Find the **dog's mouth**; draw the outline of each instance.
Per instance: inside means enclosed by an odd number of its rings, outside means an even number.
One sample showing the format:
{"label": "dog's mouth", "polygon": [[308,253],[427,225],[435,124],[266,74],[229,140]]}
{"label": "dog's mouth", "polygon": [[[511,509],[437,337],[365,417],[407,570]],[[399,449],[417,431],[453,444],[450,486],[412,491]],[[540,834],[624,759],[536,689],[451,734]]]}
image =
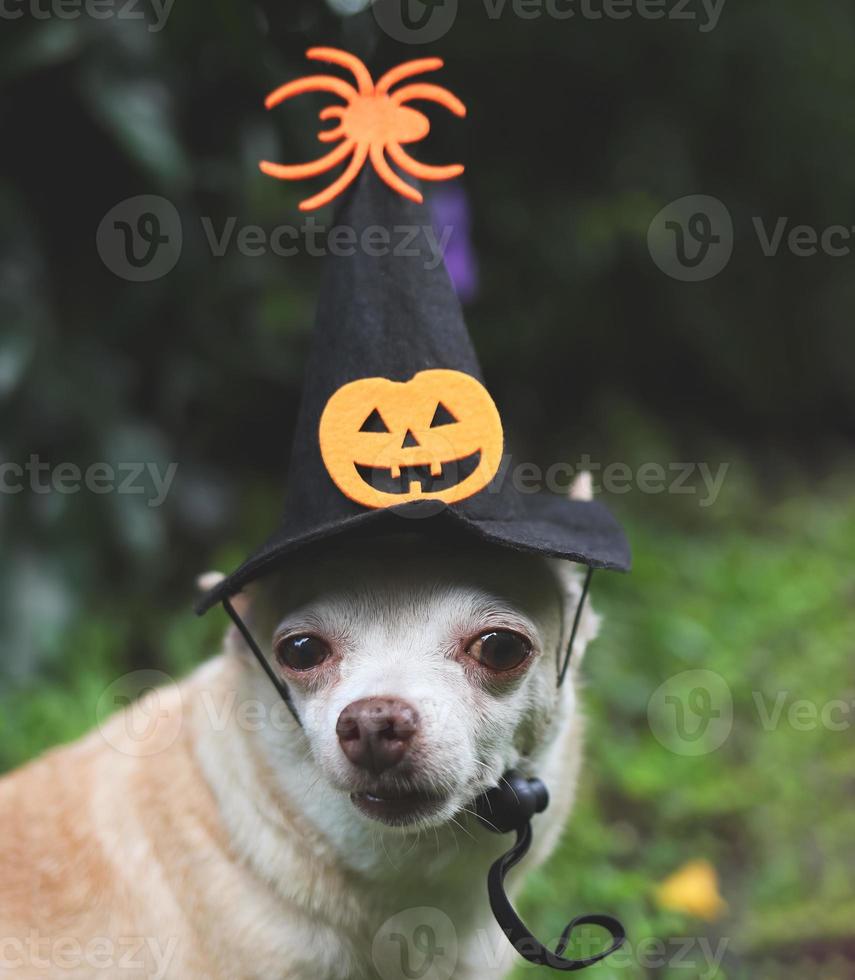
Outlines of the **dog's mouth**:
{"label": "dog's mouth", "polygon": [[477,450],[468,456],[439,464],[405,465],[391,468],[354,464],[361,479],[374,489],[382,493],[395,494],[417,493],[426,494],[440,492],[461,483],[476,471],[481,459],[481,451]]}
{"label": "dog's mouth", "polygon": [[356,792],[351,794],[351,799],[354,804],[364,815],[390,826],[403,826],[414,823],[431,815],[441,808],[447,798],[422,790],[413,790],[379,789],[372,792]]}

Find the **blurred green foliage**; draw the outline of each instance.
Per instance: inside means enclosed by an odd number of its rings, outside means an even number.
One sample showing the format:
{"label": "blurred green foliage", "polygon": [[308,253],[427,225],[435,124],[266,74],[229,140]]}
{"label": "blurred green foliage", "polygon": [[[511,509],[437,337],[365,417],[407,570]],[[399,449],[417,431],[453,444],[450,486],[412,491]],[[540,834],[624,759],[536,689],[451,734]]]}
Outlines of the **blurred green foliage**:
{"label": "blurred green foliage", "polygon": [[[434,162],[463,159],[482,288],[467,315],[489,379],[516,445],[533,459],[658,457],[639,438],[638,415],[665,429],[677,459],[710,459],[743,445],[773,483],[787,457],[828,469],[855,427],[852,257],[764,258],[751,219],[851,225],[855,204],[852,185],[855,11],[846,0],[830,0],[815,11],[797,0],[728,1],[714,31],[693,20],[520,18],[509,2],[497,18],[483,2],[460,4],[452,30],[428,47],[447,61],[442,80],[470,106],[465,123],[432,110],[433,134],[423,153]],[[303,52],[310,43],[335,43],[358,52],[377,70],[426,51],[383,35],[371,11],[340,18],[319,0],[195,3],[180,0],[163,26],[126,18],[14,19],[0,35],[0,121],[9,149],[0,159],[0,455],[5,460],[178,462],[179,475],[164,507],[127,495],[0,495],[2,549],[0,630],[20,624],[34,588],[45,619],[59,623],[92,594],[140,594],[176,605],[189,599],[191,579],[225,541],[250,542],[272,509],[269,487],[282,482],[320,262],[311,256],[214,254],[203,227],[300,225],[296,204],[306,190],[261,176],[259,158],[306,160],[318,154],[316,113],[324,98],[310,96],[267,114],[261,100],[272,87],[307,70]],[[708,283],[682,284],[661,273],[647,253],[646,227],[665,203],[695,192],[720,197],[733,215],[737,242],[730,266]],[[103,265],[94,242],[100,220],[117,203],[137,194],[160,194],[176,206],[185,232],[181,259],[169,274],[148,284],[123,281]],[[31,613],[16,643],[27,670],[38,660],[42,627]]]}
{"label": "blurred green foliage", "polygon": [[[694,937],[689,963],[697,963],[697,976],[736,977],[850,976],[855,914],[852,799],[855,788],[855,683],[851,670],[855,625],[849,612],[855,593],[855,576],[846,557],[855,545],[855,510],[845,484],[813,497],[800,496],[772,506],[760,496],[737,519],[713,517],[701,534],[647,525],[633,528],[637,557],[631,583],[601,576],[596,589],[607,617],[604,633],[587,658],[585,701],[591,720],[580,804],[563,845],[559,867],[539,876],[529,892],[530,917],[560,933],[563,908],[619,908],[636,948],[647,937]],[[669,750],[680,741],[658,742],[648,722],[648,705],[655,689],[681,671],[711,669],[724,681],[733,699],[733,728],[720,748],[695,756]],[[718,868],[729,913],[713,927],[660,911],[652,899],[652,887],[686,862],[701,856]],[[707,972],[698,936],[725,950],[722,971]],[[688,974],[675,965],[649,975],[675,978]],[[627,972],[602,966],[600,976],[618,978]],[[850,956],[846,969],[834,966],[834,957]]]}

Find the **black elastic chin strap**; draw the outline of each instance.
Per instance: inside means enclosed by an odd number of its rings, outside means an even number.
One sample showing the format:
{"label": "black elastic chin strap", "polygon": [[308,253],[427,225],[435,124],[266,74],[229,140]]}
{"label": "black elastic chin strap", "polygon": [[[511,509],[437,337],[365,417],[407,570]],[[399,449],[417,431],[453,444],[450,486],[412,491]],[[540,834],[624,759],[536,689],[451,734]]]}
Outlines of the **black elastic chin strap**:
{"label": "black elastic chin strap", "polygon": [[[509,772],[502,779],[499,786],[482,795],[476,803],[476,811],[482,824],[497,833],[517,832],[517,841],[511,849],[494,862],[488,874],[488,892],[491,909],[497,922],[518,954],[531,963],[566,972],[581,970],[602,960],[620,948],[627,936],[622,924],[613,917],[603,914],[590,914],[576,917],[564,928],[554,953],[537,940],[516,912],[507,895],[504,884],[507,873],[525,857],[532,843],[531,817],[547,809],[549,798],[546,787],[540,779],[528,779],[515,772]],[[584,925],[598,926],[609,933],[612,944],[592,956],[576,959],[563,957],[574,929]]]}
{"label": "black elastic chin strap", "polygon": [[[617,950],[626,940],[625,930],[619,921],[610,916],[601,914],[584,915],[574,918],[563,931],[554,952],[539,942],[516,913],[506,893],[504,884],[507,873],[525,857],[532,843],[531,817],[545,810],[549,802],[548,791],[541,780],[527,778],[511,770],[502,778],[499,785],[480,796],[474,805],[481,824],[496,833],[516,832],[517,840],[513,847],[493,863],[488,874],[488,891],[490,907],[497,922],[518,954],[530,963],[568,972],[580,970],[600,961]],[[298,725],[302,725],[287,686],[272,668],[241,617],[226,597],[222,605],[249,648],[287,706]],[[572,959],[563,957],[574,929],[584,925],[598,926],[610,933],[611,946],[590,957]],[[589,590],[593,570],[589,567],[577,607],[565,657],[557,670],[557,687],[561,687],[566,677],[585,601]]]}
{"label": "black elastic chin strap", "polygon": [[290,692],[287,686],[272,669],[243,620],[232,605],[229,599],[225,598],[222,602],[224,608],[238,630],[244,641],[255,657],[285,703],[296,722],[302,729],[302,723],[291,698]]}
{"label": "black elastic chin strap", "polygon": [[[578,971],[599,962],[619,949],[626,939],[625,929],[617,919],[605,914],[590,914],[576,917],[564,928],[554,952],[537,940],[513,908],[505,889],[506,874],[523,859],[530,849],[533,836],[530,818],[548,808],[549,796],[545,783],[538,779],[530,779],[512,771],[505,774],[497,787],[481,795],[474,805],[481,823],[493,832],[500,833],[516,832],[518,838],[512,848],[494,862],[488,874],[488,896],[494,917],[516,952],[530,963],[566,972]],[[575,959],[563,957],[574,929],[585,925],[598,926],[610,934],[611,944],[592,956]],[[557,663],[557,688],[561,688],[567,675],[579,626],[593,575],[593,568],[588,567],[574,617],[566,653]]]}
{"label": "black elastic chin strap", "polygon": [[588,567],[577,606],[566,653],[563,662],[557,663],[557,688],[561,688],[564,682],[571,660],[574,645],[582,614],[589,590],[594,571],[593,567]]}

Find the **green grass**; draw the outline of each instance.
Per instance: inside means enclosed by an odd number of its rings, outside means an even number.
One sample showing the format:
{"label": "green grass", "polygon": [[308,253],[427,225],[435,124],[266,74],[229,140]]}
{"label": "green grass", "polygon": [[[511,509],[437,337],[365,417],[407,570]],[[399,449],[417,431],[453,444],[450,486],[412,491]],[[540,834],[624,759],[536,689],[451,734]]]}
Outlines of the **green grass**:
{"label": "green grass", "polygon": [[[584,700],[589,720],[587,760],[574,819],[552,864],[529,882],[522,911],[539,936],[556,937],[572,914],[603,909],[620,916],[629,931],[632,955],[616,966],[606,962],[586,974],[598,979],[647,976],[668,978],[845,977],[846,971],[835,958],[855,944],[855,851],[855,738],[854,618],[849,614],[855,598],[855,503],[844,485],[771,503],[756,489],[733,486],[716,506],[700,513],[686,505],[668,525],[662,503],[635,518],[631,531],[636,559],[632,576],[595,576],[594,601],[606,617],[602,636],[588,651]],[[92,614],[53,653],[54,673],[0,695],[0,770],[8,769],[56,742],[71,739],[94,725],[100,695],[121,670],[139,666],[116,658],[116,651],[132,649],[133,630],[116,615]],[[654,899],[654,886],[688,860],[705,857],[717,868],[729,912],[714,924],[659,909]],[[732,698],[732,726],[720,747],[706,752],[723,722],[719,718],[694,742],[681,741],[674,729],[673,703],[654,701],[655,734],[647,717],[652,695],[668,679],[688,670],[714,671],[709,706],[691,683],[670,682],[667,693],[719,711],[722,689]],[[179,675],[209,651],[223,625],[215,616],[201,621],[174,611],[147,624],[164,640],[157,668]],[[712,968],[700,943],[725,950],[721,966]],[[830,728],[812,714],[834,703]],[[676,937],[692,941],[681,962]],[[520,969],[518,977],[537,975],[534,969]],[[686,745],[704,754],[683,755]]]}
{"label": "green grass", "polygon": [[[832,960],[837,952],[852,951],[855,934],[855,854],[851,845],[855,832],[855,678],[851,672],[855,635],[851,609],[855,595],[855,500],[830,488],[821,497],[799,497],[769,506],[757,493],[740,497],[745,508],[738,517],[725,505],[704,517],[705,527],[634,527],[635,568],[629,580],[600,575],[595,591],[606,625],[586,661],[589,744],[579,805],[556,860],[530,884],[524,911],[544,935],[557,936],[569,915],[588,910],[609,910],[622,916],[634,947],[650,950],[676,936],[696,938],[688,962],[645,971],[636,961],[621,969],[602,964],[588,973],[594,977],[841,977],[852,975]],[[690,757],[668,747],[711,748],[711,743],[683,743],[673,734],[674,708],[658,702],[657,728],[667,745],[656,739],[648,719],[648,704],[659,684],[690,669],[714,671],[711,708],[718,710],[721,689],[732,696],[732,729],[720,748]],[[718,870],[729,913],[714,925],[659,910],[652,887],[690,859],[708,858]],[[700,937],[727,950],[721,968],[712,971],[700,949]],[[692,692],[672,681],[667,691],[686,699]],[[824,726],[821,712],[831,707],[832,728]]]}

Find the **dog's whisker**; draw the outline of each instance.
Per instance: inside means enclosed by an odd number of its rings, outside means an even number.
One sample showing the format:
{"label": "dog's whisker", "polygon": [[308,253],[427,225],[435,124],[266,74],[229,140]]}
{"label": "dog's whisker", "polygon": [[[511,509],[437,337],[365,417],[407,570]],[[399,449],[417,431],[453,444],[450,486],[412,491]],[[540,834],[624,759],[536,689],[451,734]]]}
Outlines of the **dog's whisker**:
{"label": "dog's whisker", "polygon": [[423,827],[417,826],[414,838],[410,846],[403,856],[404,858],[409,857],[418,847],[421,839]]}
{"label": "dog's whisker", "polygon": [[[478,819],[479,815],[476,811],[463,806],[460,811]],[[473,840],[477,839],[473,833],[466,828],[459,824],[458,824],[468,835]],[[496,829],[493,824],[488,822],[490,827]]]}
{"label": "dog's whisker", "polygon": [[304,789],[303,794],[304,799],[308,797],[309,793],[313,791],[321,781],[323,775],[319,773]]}
{"label": "dog's whisker", "polygon": [[502,775],[500,782],[504,783],[511,791],[514,795],[519,803],[519,798],[517,793],[512,784]]}
{"label": "dog's whisker", "polygon": [[[474,835],[457,820],[454,817],[450,818],[452,824],[457,827],[467,836],[474,841],[476,839]],[[455,836],[455,841],[458,845],[458,851],[460,850],[459,845],[457,841]]]}
{"label": "dog's whisker", "polygon": [[392,858],[387,848],[384,836],[382,830],[380,833],[380,838],[384,853],[391,866],[396,872],[401,870],[399,866]]}

